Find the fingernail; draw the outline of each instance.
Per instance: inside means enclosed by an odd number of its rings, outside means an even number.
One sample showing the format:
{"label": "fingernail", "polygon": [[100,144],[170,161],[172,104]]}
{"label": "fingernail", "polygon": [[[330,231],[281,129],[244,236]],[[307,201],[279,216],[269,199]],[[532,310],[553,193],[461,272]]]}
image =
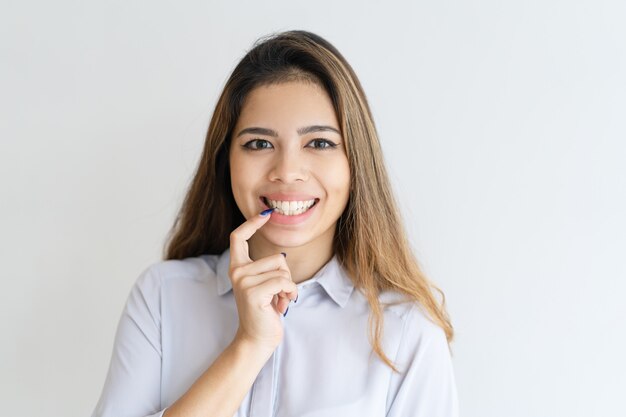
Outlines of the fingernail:
{"label": "fingernail", "polygon": [[265,210],[260,213],[263,216],[265,216],[270,213],[274,210],[274,208],[270,208]]}
{"label": "fingernail", "polygon": [[287,256],[287,254],[283,252],[280,253],[285,257]]}
{"label": "fingernail", "polygon": [[283,315],[285,317],[287,315],[289,308],[290,307],[288,307]]}

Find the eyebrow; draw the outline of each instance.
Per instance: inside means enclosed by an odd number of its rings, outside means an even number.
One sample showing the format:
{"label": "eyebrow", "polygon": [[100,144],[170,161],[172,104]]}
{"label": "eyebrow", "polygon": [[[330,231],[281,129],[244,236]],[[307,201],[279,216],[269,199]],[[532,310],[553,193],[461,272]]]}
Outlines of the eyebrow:
{"label": "eyebrow", "polygon": [[[309,133],[331,131],[340,134],[339,130],[333,127],[324,125],[312,125],[297,129],[297,133],[302,136]],[[271,129],[259,127],[250,127],[242,130],[238,133],[236,137],[240,136],[247,133],[264,135],[268,136],[277,137],[278,133]]]}

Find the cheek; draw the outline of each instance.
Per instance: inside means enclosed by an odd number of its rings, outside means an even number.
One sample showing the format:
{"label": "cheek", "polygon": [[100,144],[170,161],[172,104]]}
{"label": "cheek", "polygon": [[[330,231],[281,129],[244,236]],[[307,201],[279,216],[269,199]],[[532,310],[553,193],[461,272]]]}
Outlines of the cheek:
{"label": "cheek", "polygon": [[239,153],[234,153],[230,159],[230,165],[231,187],[234,199],[238,207],[244,216],[253,215],[258,206],[258,192],[264,180],[267,167],[265,161]]}
{"label": "cheek", "polygon": [[333,193],[336,199],[338,199],[337,203],[341,202],[342,206],[346,203],[349,195],[350,185],[350,172],[347,159],[343,159],[331,165],[324,171],[324,175],[326,182],[329,191]]}
{"label": "cheek", "polygon": [[230,169],[231,185],[233,194],[237,203],[240,204],[246,193],[249,189],[252,176],[247,172],[246,165],[241,159],[235,156],[230,158]]}

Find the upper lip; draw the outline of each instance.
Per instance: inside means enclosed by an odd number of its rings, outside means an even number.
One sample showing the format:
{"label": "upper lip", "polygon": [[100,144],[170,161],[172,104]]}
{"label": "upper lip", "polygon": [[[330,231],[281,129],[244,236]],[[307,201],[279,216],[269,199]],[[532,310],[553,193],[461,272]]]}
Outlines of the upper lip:
{"label": "upper lip", "polygon": [[273,193],[269,194],[264,194],[260,197],[264,197],[270,200],[277,201],[300,201],[317,200],[316,197],[309,194],[299,193]]}

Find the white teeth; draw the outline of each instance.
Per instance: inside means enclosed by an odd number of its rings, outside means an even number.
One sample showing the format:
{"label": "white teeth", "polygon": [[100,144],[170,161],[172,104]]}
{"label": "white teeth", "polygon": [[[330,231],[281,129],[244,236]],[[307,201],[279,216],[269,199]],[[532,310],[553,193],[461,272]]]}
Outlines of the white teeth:
{"label": "white teeth", "polygon": [[278,213],[289,216],[301,214],[308,210],[315,202],[315,200],[297,201],[280,201],[270,200],[266,198],[266,202],[267,202],[269,206],[275,208]]}

